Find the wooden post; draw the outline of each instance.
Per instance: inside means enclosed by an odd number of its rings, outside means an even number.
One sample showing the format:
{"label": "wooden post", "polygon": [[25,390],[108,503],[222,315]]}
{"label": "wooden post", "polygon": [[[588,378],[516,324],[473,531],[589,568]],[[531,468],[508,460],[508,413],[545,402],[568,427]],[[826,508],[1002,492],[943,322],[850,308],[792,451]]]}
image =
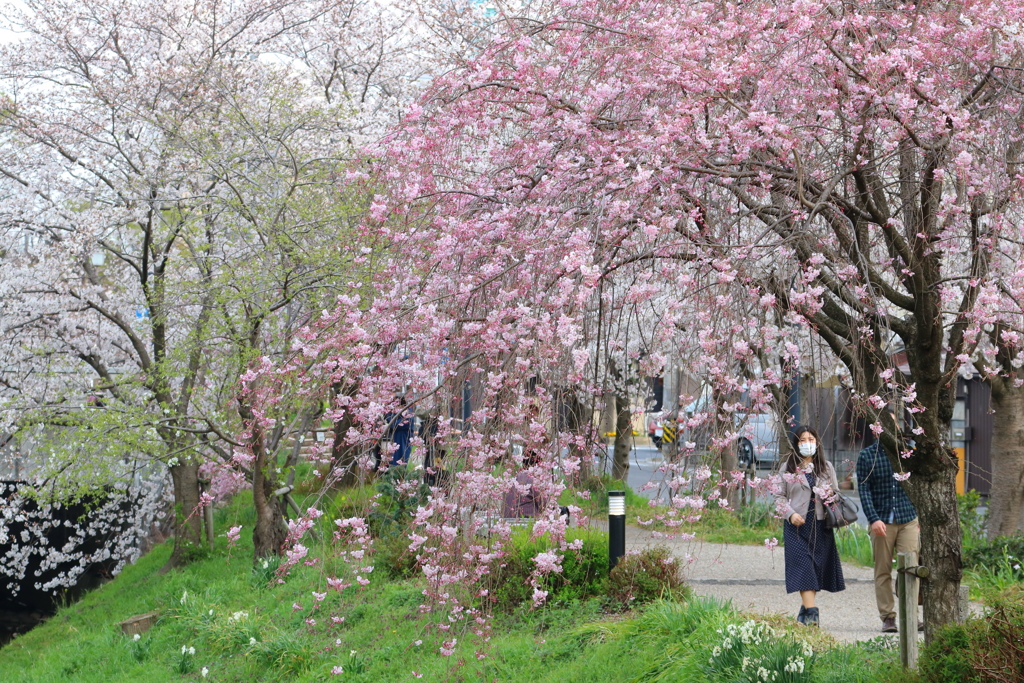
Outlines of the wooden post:
{"label": "wooden post", "polygon": [[918,653],[918,645],[917,614],[919,581],[918,577],[914,572],[917,567],[917,553],[913,552],[898,553],[897,560],[898,621],[901,662],[904,668],[916,668]]}
{"label": "wooden post", "polygon": [[969,616],[970,611],[969,604],[969,585],[965,584],[961,584],[959,588],[959,623],[964,623]]}
{"label": "wooden post", "polygon": [[[203,517],[206,534],[206,538],[208,546],[211,550],[214,548],[215,538],[214,528],[213,509],[212,504],[207,504],[203,510]],[[211,481],[206,479],[199,479],[200,493],[208,493],[210,488]]]}

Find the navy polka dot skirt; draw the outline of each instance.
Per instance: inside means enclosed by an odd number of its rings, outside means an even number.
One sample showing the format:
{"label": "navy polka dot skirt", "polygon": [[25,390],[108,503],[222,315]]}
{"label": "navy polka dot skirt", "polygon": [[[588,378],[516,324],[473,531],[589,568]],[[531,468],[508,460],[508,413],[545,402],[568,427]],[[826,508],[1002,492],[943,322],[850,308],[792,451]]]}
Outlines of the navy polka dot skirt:
{"label": "navy polka dot skirt", "polygon": [[[835,542],[834,531],[825,527],[825,521],[815,519],[814,498],[813,495],[805,515],[805,523],[798,527],[785,520],[783,528],[786,583],[787,593],[807,590],[837,592],[844,590],[845,586],[839,555]],[[814,474],[807,474],[808,482],[813,490],[815,483]]]}

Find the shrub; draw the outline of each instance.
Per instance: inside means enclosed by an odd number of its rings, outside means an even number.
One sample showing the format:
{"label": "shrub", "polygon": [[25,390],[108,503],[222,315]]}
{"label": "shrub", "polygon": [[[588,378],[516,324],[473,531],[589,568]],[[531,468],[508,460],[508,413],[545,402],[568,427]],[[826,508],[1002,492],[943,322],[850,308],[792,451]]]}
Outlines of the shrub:
{"label": "shrub", "polygon": [[[419,471],[410,471],[406,465],[393,466],[378,478],[374,488],[377,493],[377,504],[367,516],[367,521],[374,540],[376,562],[384,568],[389,577],[396,579],[408,578],[414,575],[417,567],[416,553],[408,551],[411,520],[418,506],[425,504],[430,488],[421,480]],[[357,505],[368,503],[371,499],[369,486],[345,494],[346,501],[340,495],[335,502],[338,514],[359,515]],[[411,495],[408,487],[413,487]]]}
{"label": "shrub", "polygon": [[973,683],[981,680],[974,671],[970,662],[970,652],[972,648],[971,629],[979,624],[974,620],[969,620],[965,625],[951,624],[939,630],[931,642],[922,649],[918,665],[922,680],[926,683],[946,683],[950,681]]}
{"label": "shrub", "polygon": [[685,597],[685,589],[679,560],[673,556],[665,546],[648,547],[638,553],[625,555],[609,574],[608,581],[607,595],[612,606],[625,609],[661,598]]}
{"label": "shrub", "polygon": [[416,572],[418,565],[416,553],[409,551],[410,540],[406,534],[395,532],[378,539],[375,543],[375,550],[378,564],[383,566],[388,576],[394,579],[400,579],[412,577]]}
{"label": "shrub", "polygon": [[985,528],[987,520],[985,512],[979,512],[980,500],[980,495],[978,491],[972,489],[963,494],[958,494],[958,512],[960,520],[964,548],[968,549],[985,542]]}
{"label": "shrub", "polygon": [[1024,587],[1024,567],[1019,559],[1005,554],[1004,557],[994,564],[983,566],[971,572],[969,579],[972,586],[978,589],[981,594],[987,597],[994,595],[998,596],[1012,589]]}
{"label": "shrub", "polygon": [[1002,601],[996,603],[990,613],[983,619],[970,619],[962,625],[949,625],[939,631],[931,643],[923,649],[919,664],[922,680],[926,683],[944,683],[948,681],[1016,683],[1024,683],[1024,603]]}
{"label": "shrub", "polygon": [[[404,534],[411,518],[415,513],[418,507],[425,504],[430,494],[429,486],[423,482],[419,471],[410,471],[406,465],[398,465],[390,468],[377,479],[376,488],[379,495],[376,508],[368,515],[367,520],[373,537],[382,537],[393,534]],[[409,486],[415,486],[415,491],[410,493]]]}
{"label": "shrub", "polygon": [[[577,483],[574,489],[566,489],[559,500],[559,505],[577,505],[584,509],[585,513],[589,516],[601,516],[607,514],[608,508],[608,491],[615,490],[625,491],[627,509],[647,509],[649,500],[636,492],[623,481],[612,479],[609,475],[605,474],[600,476],[592,476]],[[587,492],[585,497],[580,496],[578,492]]]}
{"label": "shrub", "polygon": [[[548,592],[548,603],[568,602],[590,598],[601,594],[608,571],[608,537],[606,533],[583,529],[571,530],[566,533],[566,541],[582,541],[581,549],[566,551],[562,558],[562,572],[545,576],[541,582],[540,588]],[[532,575],[536,567],[535,556],[552,549],[552,542],[545,536],[533,539],[526,530],[512,535],[503,556],[492,570],[489,591],[495,608],[509,613],[520,605],[531,600],[533,592]]]}
{"label": "shrub", "polygon": [[1019,533],[1012,536],[980,541],[965,551],[964,556],[964,565],[970,568],[993,567],[1006,557],[1019,561],[1024,560],[1024,534]]}
{"label": "shrub", "polygon": [[965,552],[965,566],[973,568],[966,579],[977,592],[986,597],[1003,594],[1009,589],[1024,587],[1024,535],[1019,534],[1011,537],[1002,537],[987,541],[982,541]]}
{"label": "shrub", "polygon": [[975,634],[974,645],[970,653],[971,664],[975,672],[984,680],[998,681],[1002,683],[1024,683],[1024,603],[1003,601],[995,604],[992,611],[984,620],[985,627]]}

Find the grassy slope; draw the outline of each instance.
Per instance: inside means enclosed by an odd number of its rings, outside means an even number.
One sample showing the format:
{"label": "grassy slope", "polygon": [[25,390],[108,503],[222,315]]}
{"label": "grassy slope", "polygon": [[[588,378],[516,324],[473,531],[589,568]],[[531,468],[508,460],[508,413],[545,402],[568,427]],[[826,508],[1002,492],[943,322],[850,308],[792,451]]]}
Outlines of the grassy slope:
{"label": "grassy slope", "polygon": [[[694,680],[714,636],[715,620],[735,618],[718,615],[697,634],[679,631],[678,606],[667,605],[634,619],[608,618],[595,601],[498,617],[484,660],[477,659],[478,638],[460,636],[456,655],[448,659],[437,652],[438,641],[427,629],[427,617],[418,613],[422,587],[414,582],[389,582],[377,571],[370,589],[329,594],[312,627],[306,623],[314,590],[323,592],[324,566],[299,567],[285,584],[267,588],[250,579],[251,546],[241,545],[229,554],[222,539],[216,552],[183,570],[158,574],[171,549],[163,545],[127,569],[118,578],[0,650],[0,683],[115,683],[123,681],[412,681],[414,669],[425,680],[570,681]],[[873,681],[877,667],[863,666],[873,658],[889,661],[892,656],[840,648],[825,656],[817,681]],[[162,620],[135,645],[119,632],[119,621],[153,609],[161,610]],[[218,514],[218,529],[241,522],[251,529],[244,499]],[[196,647],[193,671],[179,673],[182,645]],[[346,617],[342,626],[331,625],[331,616]],[[342,677],[330,674],[334,666],[346,668]],[[233,613],[243,611],[249,616],[232,622]],[[204,680],[199,673],[204,666],[210,671]]]}

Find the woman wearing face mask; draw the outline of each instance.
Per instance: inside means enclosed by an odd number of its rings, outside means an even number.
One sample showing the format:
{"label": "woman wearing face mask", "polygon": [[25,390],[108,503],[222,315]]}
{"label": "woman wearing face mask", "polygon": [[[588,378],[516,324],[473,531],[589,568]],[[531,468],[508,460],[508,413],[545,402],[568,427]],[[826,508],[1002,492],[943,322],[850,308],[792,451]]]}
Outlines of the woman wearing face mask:
{"label": "woman wearing face mask", "polygon": [[793,445],[797,455],[791,455],[785,462],[777,479],[776,508],[784,520],[785,566],[787,594],[799,591],[802,603],[797,619],[799,623],[810,626],[818,626],[819,611],[815,604],[816,593],[820,590],[835,592],[845,590],[845,585],[833,530],[825,527],[824,505],[831,503],[839,488],[835,470],[822,454],[817,433],[811,427],[801,426],[794,431]]}

